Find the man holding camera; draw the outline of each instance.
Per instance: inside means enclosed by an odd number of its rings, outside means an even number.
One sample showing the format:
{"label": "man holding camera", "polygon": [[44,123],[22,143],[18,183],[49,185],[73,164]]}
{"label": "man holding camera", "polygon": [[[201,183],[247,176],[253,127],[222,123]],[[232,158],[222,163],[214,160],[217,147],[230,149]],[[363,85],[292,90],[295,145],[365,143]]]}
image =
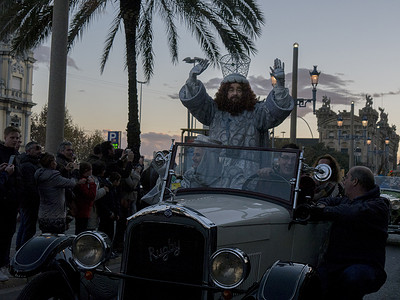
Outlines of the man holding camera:
{"label": "man holding camera", "polygon": [[19,183],[18,181],[19,175],[17,163],[15,158],[18,155],[17,146],[20,139],[20,129],[10,126],[5,128],[4,133],[4,144],[0,144],[0,165],[4,163],[16,165],[16,167],[14,172],[8,176],[8,179],[1,188],[0,199],[1,206],[0,209],[0,281],[6,281],[9,279],[2,269],[9,264],[10,247],[13,235],[16,229],[16,221],[19,202]]}

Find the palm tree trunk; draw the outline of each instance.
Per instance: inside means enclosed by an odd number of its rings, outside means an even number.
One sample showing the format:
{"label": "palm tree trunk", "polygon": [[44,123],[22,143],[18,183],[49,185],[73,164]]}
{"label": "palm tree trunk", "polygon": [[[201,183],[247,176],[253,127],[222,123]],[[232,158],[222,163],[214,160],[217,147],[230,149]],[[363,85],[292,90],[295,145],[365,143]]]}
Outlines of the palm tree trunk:
{"label": "palm tree trunk", "polygon": [[65,101],[66,80],[67,58],[68,15],[69,13],[68,0],[54,0],[53,17],[53,26],[51,46],[50,72],[49,77],[48,111],[47,118],[46,139],[46,143],[45,147],[47,152],[56,153],[59,145],[63,140],[64,136]]}
{"label": "palm tree trunk", "polygon": [[136,50],[135,46],[136,42],[136,31],[140,9],[141,1],[121,0],[120,3],[120,9],[124,23],[126,46],[128,78],[128,113],[127,136],[128,147],[134,151],[135,155],[135,162],[137,162],[140,156],[140,126],[138,118],[138,106],[137,83],[137,71]]}

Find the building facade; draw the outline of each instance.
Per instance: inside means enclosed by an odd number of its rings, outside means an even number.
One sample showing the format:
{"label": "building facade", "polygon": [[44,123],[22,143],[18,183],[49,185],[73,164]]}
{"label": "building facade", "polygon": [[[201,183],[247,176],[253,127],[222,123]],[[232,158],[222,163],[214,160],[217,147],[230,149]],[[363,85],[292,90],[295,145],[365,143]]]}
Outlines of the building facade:
{"label": "building facade", "polygon": [[25,145],[30,139],[30,129],[31,121],[30,119],[32,107],[36,105],[32,100],[32,85],[33,65],[35,61],[32,51],[22,56],[16,56],[12,55],[9,40],[4,40],[0,42],[0,140],[3,140],[3,131],[8,126],[14,126],[20,128],[22,135],[22,145]]}
{"label": "building facade", "polygon": [[[384,109],[379,107],[380,114],[372,107],[373,99],[370,95],[366,95],[366,105],[355,115],[353,109],[349,111],[335,112],[330,108],[330,99],[324,96],[322,107],[316,111],[319,136],[319,142],[323,143],[328,147],[349,155],[354,154],[354,165],[363,165],[367,166],[376,174],[386,174],[391,170],[395,170],[397,166],[397,156],[399,140],[399,136],[396,132],[396,125],[390,126],[388,122],[388,114],[384,112]],[[352,145],[354,146],[351,152]]]}

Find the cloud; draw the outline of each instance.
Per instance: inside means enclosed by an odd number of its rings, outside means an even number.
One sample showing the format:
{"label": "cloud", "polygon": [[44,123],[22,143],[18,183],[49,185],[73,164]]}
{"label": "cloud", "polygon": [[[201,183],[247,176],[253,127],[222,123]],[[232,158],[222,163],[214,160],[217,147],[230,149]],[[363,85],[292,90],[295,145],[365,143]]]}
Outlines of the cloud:
{"label": "cloud", "polygon": [[399,95],[400,93],[400,89],[396,92],[391,92],[393,91],[378,93],[373,93],[372,96],[374,98],[376,98],[389,95],[390,96],[395,95]]}
{"label": "cloud", "polygon": [[[41,45],[35,49],[34,52],[34,56],[37,61],[35,65],[37,69],[39,67],[36,65],[42,64],[46,65],[48,68],[50,64],[50,47]],[[73,59],[69,56],[67,58],[67,66],[71,67],[77,70],[81,70],[79,68]]]}
{"label": "cloud", "polygon": [[[316,109],[322,106],[322,98],[325,96],[331,99],[331,106],[333,110],[336,105],[348,105],[353,101],[357,103],[365,101],[365,93],[351,91],[349,86],[355,82],[350,79],[343,79],[345,75],[344,73],[334,73],[336,74],[321,73],[318,86],[317,87],[317,96]],[[309,69],[301,68],[298,71],[297,94],[297,98],[312,99],[312,88],[310,80]],[[250,75],[248,79],[253,90],[257,96],[263,99],[268,95],[272,88],[270,79],[260,75]],[[210,95],[214,95],[221,83],[222,78],[213,78],[203,83]],[[312,103],[308,103],[306,107],[302,107],[297,110],[297,114],[302,117],[309,113],[312,113]],[[374,93],[372,97],[379,97],[387,95],[400,95],[400,89],[397,91],[389,91],[378,93]],[[289,88],[289,92],[292,93],[292,72],[286,74],[286,80],[285,84]],[[172,94],[168,96],[173,99],[177,99],[178,95],[176,94]]]}
{"label": "cloud", "polygon": [[141,154],[145,156],[146,159],[151,159],[153,156],[153,152],[167,149],[168,151],[170,148],[172,139],[173,139],[178,142],[180,142],[181,137],[178,135],[171,135],[163,133],[149,132],[147,133],[142,133],[141,136],[141,146],[140,150]]}

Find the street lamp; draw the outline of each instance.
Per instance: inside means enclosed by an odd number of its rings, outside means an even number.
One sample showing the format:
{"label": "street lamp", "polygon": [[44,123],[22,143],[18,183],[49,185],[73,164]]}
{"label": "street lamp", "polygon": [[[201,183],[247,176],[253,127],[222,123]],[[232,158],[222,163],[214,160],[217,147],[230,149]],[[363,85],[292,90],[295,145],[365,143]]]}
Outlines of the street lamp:
{"label": "street lamp", "polygon": [[[341,133],[341,129],[343,126],[343,118],[341,114],[339,114],[337,118],[338,134],[339,146],[340,144],[341,139],[346,140],[356,140],[363,139],[364,141],[364,145],[366,142],[369,146],[371,143],[371,139],[368,137],[367,139],[366,133],[368,124],[368,120],[366,116],[364,115],[361,122],[363,127],[363,135],[356,135],[352,134],[353,130],[354,129],[350,128],[351,132],[351,134],[349,135],[342,135]],[[352,105],[354,105],[353,102]]]}
{"label": "street lamp", "polygon": [[356,135],[354,135],[354,101],[351,102],[350,123],[350,134],[348,135],[342,135],[341,133],[341,129],[343,125],[343,118],[341,114],[339,114],[337,118],[338,134],[338,138],[339,148],[341,139],[348,140],[350,140],[349,166],[349,169],[353,167],[354,165],[354,141],[356,140],[363,139],[364,141],[364,145],[366,144],[367,138],[367,132],[368,120],[366,116],[364,115],[361,122],[364,130],[363,129],[363,134],[362,136]]}
{"label": "street lamp", "polygon": [[[294,42],[293,47],[293,59],[292,82],[292,96],[295,101],[295,106],[291,113],[290,138],[290,143],[296,143],[297,119],[297,106],[302,107],[306,107],[306,103],[313,102],[313,114],[315,114],[316,94],[320,72],[318,72],[316,64],[313,66],[313,70],[309,72],[311,81],[312,88],[312,99],[297,98],[297,95],[298,59],[298,52],[299,44]],[[271,76],[271,82],[274,86],[274,79],[276,84],[276,79]]]}
{"label": "street lamp", "polygon": [[386,137],[385,140],[385,174],[388,174],[389,170],[389,144],[390,142],[389,137]]}
{"label": "street lamp", "polygon": [[142,85],[147,83],[147,81],[138,81],[137,79],[137,83],[141,84],[140,85],[140,104],[139,119],[139,124],[141,127],[141,123],[142,107]]}
{"label": "street lamp", "polygon": [[[384,141],[385,147],[385,149],[383,150],[376,149],[376,145],[375,144],[375,149],[371,150],[369,150],[370,147],[372,143],[372,140],[369,136],[366,142],[368,146],[368,153],[372,153],[373,155],[372,163],[374,168],[374,172],[378,172],[378,155],[380,155],[384,154],[384,170],[387,174],[389,167],[389,153],[388,153],[390,141],[389,137],[386,137]],[[379,161],[382,163],[382,160]]]}

